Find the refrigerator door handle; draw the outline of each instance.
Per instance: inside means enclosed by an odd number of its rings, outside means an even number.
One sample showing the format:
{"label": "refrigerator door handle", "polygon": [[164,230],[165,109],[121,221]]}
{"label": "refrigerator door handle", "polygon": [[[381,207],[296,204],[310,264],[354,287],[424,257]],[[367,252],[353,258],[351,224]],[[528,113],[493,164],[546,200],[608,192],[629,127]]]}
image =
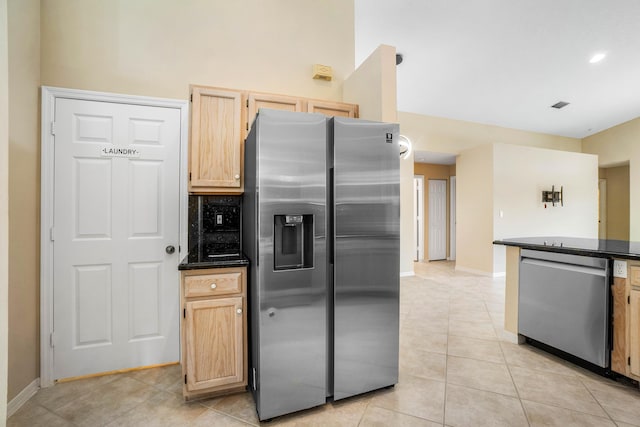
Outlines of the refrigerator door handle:
{"label": "refrigerator door handle", "polygon": [[335,213],[332,207],[334,202],[334,167],[328,169],[328,176],[329,184],[327,188],[327,191],[329,195],[328,199],[327,212],[327,255],[328,263],[334,265],[334,249],[335,241],[332,236],[335,236],[335,222],[334,224]]}

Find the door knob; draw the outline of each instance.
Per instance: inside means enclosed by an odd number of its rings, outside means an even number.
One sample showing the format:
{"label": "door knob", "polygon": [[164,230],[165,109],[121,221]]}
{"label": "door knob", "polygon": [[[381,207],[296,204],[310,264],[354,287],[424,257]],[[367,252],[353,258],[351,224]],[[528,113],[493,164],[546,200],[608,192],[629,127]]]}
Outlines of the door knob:
{"label": "door knob", "polygon": [[236,174],[235,177],[235,179],[240,179],[240,175],[238,174]]}
{"label": "door knob", "polygon": [[165,250],[167,254],[173,254],[175,251],[175,247],[171,245],[170,245],[166,247]]}

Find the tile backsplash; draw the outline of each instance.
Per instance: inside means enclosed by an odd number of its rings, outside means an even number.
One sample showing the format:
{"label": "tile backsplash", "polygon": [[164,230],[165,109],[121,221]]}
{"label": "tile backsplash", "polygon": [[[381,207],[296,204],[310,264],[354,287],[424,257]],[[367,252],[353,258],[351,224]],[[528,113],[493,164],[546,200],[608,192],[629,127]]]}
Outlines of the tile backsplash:
{"label": "tile backsplash", "polygon": [[242,253],[241,241],[242,205],[242,196],[192,195],[189,199],[189,250],[198,252],[208,256],[217,256],[238,255]]}

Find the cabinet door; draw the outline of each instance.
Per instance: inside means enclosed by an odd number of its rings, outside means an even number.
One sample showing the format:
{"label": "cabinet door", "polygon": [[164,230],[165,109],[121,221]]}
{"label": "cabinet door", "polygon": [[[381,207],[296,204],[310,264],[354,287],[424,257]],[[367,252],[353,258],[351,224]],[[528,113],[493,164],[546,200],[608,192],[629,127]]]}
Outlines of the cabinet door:
{"label": "cabinet door", "polygon": [[187,387],[188,391],[194,391],[236,383],[244,382],[243,355],[243,297],[233,297],[186,302],[185,332],[186,336],[186,361]]}
{"label": "cabinet door", "polygon": [[616,277],[611,288],[613,300],[613,347],[611,350],[611,369],[621,374],[626,375],[627,363],[627,344],[626,327],[627,305],[627,298],[626,279]]}
{"label": "cabinet door", "polygon": [[640,286],[632,286],[630,293],[629,326],[630,370],[631,374],[637,377],[640,377]]}
{"label": "cabinet door", "polygon": [[358,118],[358,105],[352,104],[314,100],[307,100],[307,112],[318,113],[324,114],[331,117],[336,116],[341,117]]}
{"label": "cabinet door", "polygon": [[252,125],[257,113],[260,108],[265,108],[298,112],[304,111],[303,99],[282,95],[265,94],[255,93],[250,93],[248,96],[248,122],[246,128],[247,134]]}
{"label": "cabinet door", "polygon": [[190,150],[190,192],[204,192],[241,193],[243,189],[242,174],[242,94],[238,92],[198,87],[192,87],[192,94],[191,139]]}

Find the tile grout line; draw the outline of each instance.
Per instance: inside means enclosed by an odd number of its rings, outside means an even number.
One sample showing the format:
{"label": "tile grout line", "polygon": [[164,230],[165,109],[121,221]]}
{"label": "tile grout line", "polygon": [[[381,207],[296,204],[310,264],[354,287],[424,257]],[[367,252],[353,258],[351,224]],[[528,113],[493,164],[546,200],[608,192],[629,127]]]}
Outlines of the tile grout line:
{"label": "tile grout line", "polygon": [[367,403],[358,422],[356,426],[359,427],[361,424],[368,410],[369,406],[371,403],[371,399],[369,399],[368,398]]}
{"label": "tile grout line", "polygon": [[[205,406],[205,408],[214,412],[218,414],[220,414],[233,419],[249,426],[259,426],[261,422],[258,419],[258,424],[254,424],[254,423],[248,421],[215,408]],[[196,419],[200,417],[201,415],[200,416],[196,418]],[[274,419],[271,420],[275,420],[275,417]]]}
{"label": "tile grout line", "polygon": [[[558,376],[562,376],[579,380],[581,385],[585,388],[603,410],[609,419],[616,424],[615,420],[613,420],[609,414],[600,403],[592,394],[589,389],[585,386],[580,377],[576,375],[571,376],[562,374],[559,374],[555,372],[547,371],[520,366],[514,365],[514,367],[524,369],[528,369],[530,370],[544,373]],[[608,419],[601,416],[569,408],[555,404],[547,402],[541,402],[537,400],[533,400],[527,399],[531,402],[560,409],[564,411],[568,411],[574,413],[602,419]],[[511,365],[507,364],[509,372],[516,387],[516,391],[522,404],[522,398],[520,397],[520,393],[513,379],[511,372]],[[526,409],[523,404],[523,408],[527,414]]]}
{"label": "tile grout line", "polygon": [[[506,397],[517,398],[520,402],[527,424],[531,426],[535,424],[535,419],[529,417],[535,417],[537,411],[533,404],[539,404],[542,410],[546,404],[548,407],[546,413],[554,412],[553,407],[566,412],[567,415],[576,416],[587,416],[597,418],[604,422],[606,419],[616,425],[622,425],[622,421],[615,421],[610,413],[606,410],[604,405],[609,401],[603,397],[602,401],[594,397],[599,394],[600,388],[594,386],[597,384],[604,384],[600,380],[604,378],[586,376],[575,370],[567,371],[560,370],[558,364],[563,364],[563,359],[558,359],[554,357],[550,358],[547,353],[539,351],[535,348],[526,345],[516,347],[526,347],[518,350],[510,342],[503,339],[497,334],[497,330],[501,328],[501,325],[492,321],[493,330],[498,338],[496,339],[475,338],[453,335],[449,335],[449,329],[451,322],[457,319],[456,310],[452,316],[451,308],[454,304],[461,303],[460,307],[464,307],[466,299],[459,299],[464,296],[465,289],[468,285],[469,292],[478,294],[481,297],[484,309],[488,311],[489,304],[493,304],[496,302],[490,302],[495,297],[492,295],[485,295],[487,286],[495,286],[483,279],[472,280],[467,276],[457,276],[451,273],[448,277],[444,277],[444,273],[439,270],[435,273],[438,275],[436,280],[420,276],[420,281],[409,283],[409,290],[413,292],[417,292],[421,301],[430,301],[431,298],[438,298],[438,295],[443,295],[442,301],[437,301],[437,305],[432,305],[435,307],[440,304],[447,304],[446,321],[446,331],[445,335],[446,341],[445,349],[444,378],[443,414],[441,420],[437,421],[401,411],[391,409],[376,405],[373,399],[364,402],[364,409],[358,420],[356,417],[350,418],[349,426],[353,426],[357,425],[363,427],[366,425],[366,415],[368,411],[374,408],[380,408],[386,411],[404,416],[430,421],[436,424],[449,427],[446,422],[446,418],[448,383],[448,362],[449,357],[490,363],[498,365],[502,363],[492,361],[479,359],[475,359],[474,357],[450,355],[451,338],[454,338],[454,343],[458,341],[463,342],[467,340],[475,339],[480,346],[484,346],[483,342],[497,342],[500,351],[495,353],[501,355],[503,364],[507,366],[507,370],[512,381],[516,395],[504,395],[495,391],[485,390],[460,384],[460,386],[499,396],[501,395]],[[583,387],[587,389],[588,393],[598,404],[604,414],[595,415],[566,407],[560,406],[556,403],[561,401],[555,400],[551,403],[528,399],[523,399],[519,389],[516,385],[512,372],[515,367],[517,372],[523,368],[531,370],[532,374],[537,375],[545,374],[556,377],[558,381],[562,381],[562,377],[578,379]],[[149,378],[140,379],[129,377],[132,380],[150,387],[152,387],[152,396],[140,402],[132,408],[119,415],[117,419],[113,419],[106,421],[100,421],[101,425],[108,423],[116,423],[121,417],[126,418],[134,409],[138,410],[156,397],[162,397],[166,393],[173,395],[181,396],[181,393],[174,390],[170,387],[167,389],[162,389],[164,382],[161,377],[157,383],[148,383]],[[30,399],[37,408],[44,409],[42,414],[30,420],[15,420],[18,425],[28,425],[32,423],[36,424],[49,417],[54,416],[59,418],[70,425],[75,426],[82,425],[83,420],[78,418],[76,422],[68,420],[60,415],[55,411],[48,408]],[[192,402],[199,408],[204,406],[205,412],[209,411],[234,420],[245,426],[251,426],[258,427],[265,424],[258,422],[245,420],[238,416],[227,413],[222,410],[207,406],[200,401],[198,402]],[[87,394],[91,394],[95,393],[102,394],[109,388],[108,383],[102,384],[93,384],[90,389],[80,393],[79,396],[82,397]],[[421,309],[420,304],[412,305],[412,300],[406,299],[406,303],[410,306],[410,311],[405,313],[405,319],[407,313],[417,313],[421,312],[426,313],[426,311]],[[419,322],[428,322],[430,317],[434,319],[442,315],[442,321],[441,325],[445,324],[444,312],[439,314],[428,316],[410,323],[414,325],[419,325]],[[61,389],[61,393],[56,393],[51,396],[58,400],[65,397],[68,389]],[[530,363],[538,367],[542,366],[542,368],[530,368],[527,364],[528,359],[526,356],[530,353],[532,357]],[[322,413],[318,419],[314,416],[309,419],[312,423],[318,422],[322,422],[323,418]],[[532,414],[528,413],[527,408],[524,404],[524,400],[531,402]],[[623,385],[618,383],[611,383],[610,386],[618,386],[622,389],[629,389]],[[515,363],[508,363],[506,354],[509,353],[511,358],[515,360]],[[522,393],[527,393],[530,388],[526,386],[524,381]],[[470,354],[474,355],[478,352],[473,350],[473,344],[467,347],[472,350]],[[451,282],[449,286],[440,283],[441,280]],[[295,416],[290,419],[294,425],[298,419]],[[430,381],[439,382],[443,381],[429,378],[424,378]],[[244,412],[234,411],[244,417]],[[424,283],[424,287],[422,281],[424,278],[430,283]],[[565,367],[572,367],[572,364],[566,363]],[[407,374],[412,378],[422,378]],[[425,291],[433,288],[433,292],[427,292]],[[429,328],[424,327],[420,328],[415,328],[424,330]],[[555,369],[557,366],[556,372],[546,369]],[[457,412],[452,412],[452,415],[457,415]],[[431,315],[437,311],[430,311]],[[453,381],[451,385],[457,386]],[[441,353],[429,352],[440,355]],[[43,400],[45,403],[51,400]],[[334,420],[333,416],[328,420]],[[285,423],[290,424],[289,419]],[[183,422],[187,423],[186,417]],[[79,393],[74,392],[73,396]],[[69,415],[74,416],[75,412]],[[595,385],[590,388],[590,384]],[[555,419],[553,421],[557,422],[559,420]],[[374,416],[372,420],[377,419]],[[524,350],[532,350],[531,352]]]}
{"label": "tile grout line", "polygon": [[589,388],[584,383],[582,379],[583,378],[577,377],[579,380],[581,385],[586,389],[589,394],[598,404],[604,412],[617,427],[618,423],[613,418],[611,415],[602,404],[596,397]]}
{"label": "tile grout line", "polygon": [[449,331],[450,321],[451,299],[451,294],[449,289],[448,307],[447,316],[447,340],[445,362],[445,368],[444,389],[443,404],[442,425],[444,426],[446,422],[447,395],[448,383],[448,369],[449,347],[449,336],[450,338]]}
{"label": "tile grout line", "polygon": [[[30,402],[34,405],[39,407],[42,409],[58,418],[63,420],[68,423],[74,426],[77,426],[77,424],[71,421],[52,410],[36,402],[31,402],[31,399],[30,399],[26,402]],[[20,410],[19,410],[6,420],[7,421],[15,416]]]}
{"label": "tile grout line", "polygon": [[[531,424],[528,413],[525,407],[517,385],[514,379],[511,371],[511,367],[507,360],[507,358],[503,348],[499,341],[499,347],[505,362],[506,367],[517,395],[518,400],[524,413],[525,419],[528,425],[531,426]],[[495,331],[495,324],[494,329]]]}

